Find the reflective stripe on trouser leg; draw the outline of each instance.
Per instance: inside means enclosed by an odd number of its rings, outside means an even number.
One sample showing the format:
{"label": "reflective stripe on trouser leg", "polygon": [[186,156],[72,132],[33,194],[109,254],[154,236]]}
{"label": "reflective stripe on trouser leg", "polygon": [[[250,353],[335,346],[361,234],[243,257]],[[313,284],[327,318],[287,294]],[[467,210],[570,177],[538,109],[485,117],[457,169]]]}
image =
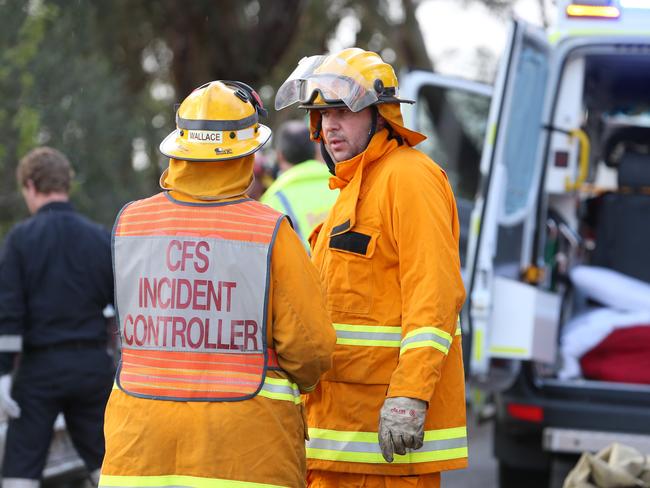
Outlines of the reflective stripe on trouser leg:
{"label": "reflective stripe on trouser leg", "polygon": [[23,335],[0,335],[0,352],[22,352]]}
{"label": "reflective stripe on trouser leg", "polygon": [[40,488],[40,480],[31,479],[25,478],[2,478],[2,488]]}
{"label": "reflective stripe on trouser leg", "polygon": [[[381,464],[386,464],[380,450],[377,432],[362,432],[340,431],[325,429],[309,428],[310,439],[306,444],[307,458],[336,461]],[[405,455],[396,455],[392,464],[401,464],[422,463],[464,458],[468,455],[466,431],[466,427],[454,428],[424,431],[424,445],[419,449],[410,451]]]}
{"label": "reflective stripe on trouser leg", "polygon": [[242,488],[247,487],[256,488],[260,488],[264,487],[273,488],[279,487],[279,485],[224,479],[180,475],[144,476],[125,476],[101,475],[98,487],[105,488],[113,487],[118,488],[154,487],[159,488],[183,487],[200,488]]}

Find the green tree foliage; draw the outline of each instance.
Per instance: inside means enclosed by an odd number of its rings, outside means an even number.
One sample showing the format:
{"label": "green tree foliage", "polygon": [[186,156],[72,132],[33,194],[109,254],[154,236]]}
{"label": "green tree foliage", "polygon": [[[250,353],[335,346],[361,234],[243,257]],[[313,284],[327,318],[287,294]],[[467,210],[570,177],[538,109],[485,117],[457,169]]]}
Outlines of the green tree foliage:
{"label": "green tree foliage", "polygon": [[[117,0],[94,2],[87,0],[0,0],[0,16],[3,20],[0,43],[0,123],[3,128],[0,145],[0,236],[14,221],[27,215],[14,176],[16,163],[29,149],[43,143],[57,147],[69,156],[78,175],[72,197],[80,210],[108,225],[124,202],[153,193],[161,167],[167,162],[157,152],[158,143],[173,128],[174,106],[195,87],[212,79],[239,79],[259,88],[266,104],[272,106],[275,91],[303,56],[322,53],[339,46],[333,44],[343,26],[347,26],[348,43],[379,52],[399,70],[403,68],[432,68],[415,15],[418,0],[173,0]],[[513,0],[462,0],[466,2],[481,1],[503,11]],[[271,111],[270,126],[297,113]]]}
{"label": "green tree foliage", "polygon": [[77,2],[71,10],[68,2],[31,2],[6,1],[0,4],[0,15],[4,20],[1,43],[0,84],[0,121],[4,130],[0,140],[0,201],[0,230],[4,233],[15,220],[26,215],[14,175],[18,160],[30,149],[40,144],[50,145],[63,151],[73,163],[77,176],[72,195],[76,206],[83,212],[109,225],[120,206],[130,199],[151,191],[154,181],[151,173],[134,171],[132,165],[132,140],[147,134],[151,109],[147,104],[149,97],[126,90],[126,76],[114,70],[96,36],[99,26],[95,9],[90,2]]}

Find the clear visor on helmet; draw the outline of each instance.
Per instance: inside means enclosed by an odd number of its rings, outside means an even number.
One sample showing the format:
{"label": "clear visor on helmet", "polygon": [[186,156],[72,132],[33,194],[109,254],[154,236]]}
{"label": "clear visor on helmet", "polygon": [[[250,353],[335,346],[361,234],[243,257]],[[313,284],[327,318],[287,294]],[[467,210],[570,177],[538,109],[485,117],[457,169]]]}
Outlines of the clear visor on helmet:
{"label": "clear visor on helmet", "polygon": [[297,67],[279,89],[275,99],[275,109],[280,110],[295,103],[310,104],[319,96],[325,104],[343,102],[352,112],[357,112],[377,102],[379,97],[371,84],[359,73],[346,62],[338,57],[321,55],[303,58]]}

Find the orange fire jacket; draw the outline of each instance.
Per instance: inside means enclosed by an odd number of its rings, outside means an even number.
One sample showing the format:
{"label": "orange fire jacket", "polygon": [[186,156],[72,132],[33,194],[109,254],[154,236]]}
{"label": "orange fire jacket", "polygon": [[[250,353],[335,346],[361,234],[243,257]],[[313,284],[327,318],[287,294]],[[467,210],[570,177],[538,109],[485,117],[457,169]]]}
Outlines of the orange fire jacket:
{"label": "orange fire jacket", "polygon": [[[460,330],[457,318],[465,297],[458,252],[459,226],[454,197],[444,172],[424,154],[389,137],[386,129],[375,134],[366,150],[352,159],[338,164],[329,186],[342,189],[340,195],[326,222],[312,234],[313,260],[324,283],[327,303],[337,336],[332,369],[325,375],[316,391],[306,399],[310,439],[307,444],[308,469],[315,470],[391,475],[415,475],[465,467],[467,462],[464,379]],[[380,409],[386,397],[417,398],[428,402],[424,446],[404,456],[396,456],[392,464],[386,463],[380,453],[377,434]]]}
{"label": "orange fire jacket", "polygon": [[[282,371],[267,371],[265,383],[270,387],[250,400],[227,402],[198,401],[190,402],[155,400],[132,396],[115,387],[107,405],[105,421],[106,453],[99,486],[127,487],[138,486],[200,486],[217,485],[302,487],[305,483],[305,444],[306,430],[300,392],[308,392],[330,366],[335,337],[324,301],[317,273],[309,260],[302,243],[284,220],[280,225],[271,255],[268,312],[267,344],[275,350]],[[233,186],[243,192],[248,184],[252,170],[252,156],[215,164],[171,161],[169,178],[174,188],[196,195],[203,191],[210,194],[232,193]],[[172,190],[174,198],[200,205],[202,201]],[[149,223],[153,225],[165,216],[152,214]],[[287,395],[287,384],[292,392]]]}

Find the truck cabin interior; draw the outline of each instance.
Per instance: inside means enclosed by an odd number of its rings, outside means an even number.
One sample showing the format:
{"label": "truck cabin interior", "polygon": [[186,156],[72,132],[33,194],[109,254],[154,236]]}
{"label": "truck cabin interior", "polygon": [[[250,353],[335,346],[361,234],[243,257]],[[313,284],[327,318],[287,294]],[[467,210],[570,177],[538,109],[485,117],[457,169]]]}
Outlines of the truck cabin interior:
{"label": "truck cabin interior", "polygon": [[[584,102],[585,122],[583,127],[590,140],[590,174],[586,192],[579,191],[580,205],[578,212],[582,224],[577,230],[583,240],[587,242],[583,263],[612,269],[650,283],[650,257],[647,252],[650,242],[650,196],[647,192],[650,182],[650,86],[650,53],[643,55],[601,55],[587,56],[585,66]],[[644,236],[642,229],[646,229],[648,236]]]}
{"label": "truck cabin interior", "polygon": [[[575,192],[556,199],[565,207],[554,209],[553,197],[549,204],[546,247],[552,249],[551,267],[553,287],[564,295],[560,341],[559,362],[547,374],[569,378],[643,385],[650,385],[650,89],[650,51],[646,53],[587,55],[584,63],[583,108],[583,123],[581,128],[587,135],[590,143],[589,172],[586,180]],[[562,226],[570,228],[573,239],[550,231]],[[567,200],[574,213],[573,218],[566,219]]]}

